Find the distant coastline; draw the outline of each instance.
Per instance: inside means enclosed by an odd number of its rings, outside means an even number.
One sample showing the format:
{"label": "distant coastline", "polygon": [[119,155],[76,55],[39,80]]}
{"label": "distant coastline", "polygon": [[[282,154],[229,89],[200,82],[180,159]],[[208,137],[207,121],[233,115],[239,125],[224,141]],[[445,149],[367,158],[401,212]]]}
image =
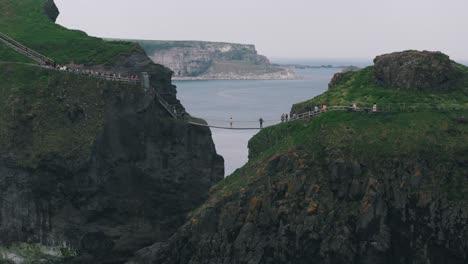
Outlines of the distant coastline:
{"label": "distant coastline", "polygon": [[280,67],[281,70],[276,72],[261,74],[252,74],[246,73],[240,74],[232,73],[228,73],[208,75],[195,76],[191,77],[187,76],[181,77],[183,76],[173,76],[172,80],[177,81],[185,81],[208,80],[296,80],[304,78],[299,75],[291,68]]}

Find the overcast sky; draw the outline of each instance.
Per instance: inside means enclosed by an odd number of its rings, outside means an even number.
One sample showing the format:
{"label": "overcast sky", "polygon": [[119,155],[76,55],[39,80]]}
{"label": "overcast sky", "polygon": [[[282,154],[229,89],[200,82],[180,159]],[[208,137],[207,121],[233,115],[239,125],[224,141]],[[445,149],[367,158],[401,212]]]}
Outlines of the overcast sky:
{"label": "overcast sky", "polygon": [[66,27],[85,31],[89,34],[100,37],[167,40],[195,40],[216,41],[255,44],[260,53],[275,58],[359,58],[368,59],[382,53],[409,49],[441,50],[457,60],[468,60],[468,0],[278,0],[91,0],[55,0],[61,12],[57,22]]}

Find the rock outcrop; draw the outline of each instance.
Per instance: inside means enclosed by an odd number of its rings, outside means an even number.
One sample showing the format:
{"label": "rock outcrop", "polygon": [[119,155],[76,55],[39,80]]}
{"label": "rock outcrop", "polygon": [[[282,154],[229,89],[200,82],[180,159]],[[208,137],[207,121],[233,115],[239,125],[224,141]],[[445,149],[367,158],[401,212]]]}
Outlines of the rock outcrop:
{"label": "rock outcrop", "polygon": [[[317,263],[324,264],[345,263],[368,264],[446,263],[461,264],[468,261],[468,142],[465,111],[425,112],[427,111],[379,113],[345,112],[330,111],[310,121],[287,123],[263,130],[249,141],[249,163],[212,189],[210,199],[191,214],[187,222],[166,242],[158,243],[139,251],[132,263],[185,264],[292,263],[296,264]],[[363,95],[361,88],[366,87],[365,97],[381,96],[385,86],[375,85],[374,68],[370,67],[352,74],[350,78],[344,77],[346,84],[337,86],[318,97],[318,101],[325,98],[331,102],[350,101]],[[457,83],[445,93],[438,90],[427,92],[429,98],[458,99],[466,93],[466,88]],[[408,54],[416,61],[402,57],[403,67],[392,69],[397,76],[405,76],[421,56],[445,56],[437,54]],[[394,96],[402,101],[417,98],[422,93],[389,89],[385,95]],[[440,62],[429,66],[437,77]],[[468,69],[462,71],[462,84],[468,80]],[[411,81],[396,79],[404,83],[419,82],[410,74]],[[457,102],[466,107],[466,97]],[[376,60],[376,68],[381,67],[382,61]],[[305,102],[311,107],[317,102]]]}
{"label": "rock outcrop", "polygon": [[[257,168],[263,180],[231,196],[220,198],[197,213],[165,244],[159,244],[139,252],[140,258],[133,263],[183,264],[188,263],[355,263],[365,264],[386,263],[442,263],[461,264],[467,262],[468,238],[468,206],[467,202],[452,201],[444,187],[437,184],[437,180],[460,171],[461,166],[455,161],[444,164],[444,172],[437,173],[439,164],[433,160],[406,159],[402,160],[392,159],[379,164],[372,164],[367,161],[344,158],[347,154],[329,150],[323,153],[320,159],[314,159],[304,152],[297,149],[287,154],[275,156],[265,166]],[[433,186],[429,190],[424,186]]]}
{"label": "rock outcrop", "polygon": [[276,67],[271,64],[267,57],[258,54],[254,45],[250,45],[227,43],[192,41],[138,41],[153,61],[166,66],[174,72],[174,79],[294,79],[298,78],[292,70]]}
{"label": "rock outcrop", "polygon": [[[95,80],[77,75],[52,72],[40,69],[35,74],[50,79],[46,86],[37,85],[31,96],[12,96],[9,104],[3,105],[0,119],[2,123],[0,157],[0,243],[5,245],[17,242],[40,242],[46,245],[68,244],[77,249],[84,263],[121,263],[140,248],[158,241],[164,241],[184,222],[186,214],[207,199],[209,188],[224,177],[223,159],[216,154],[209,129],[194,127],[184,122],[172,119],[157,101],[153,90],[145,91],[137,86]],[[175,89],[170,84],[170,70],[152,72],[153,84],[160,88],[159,92],[172,92],[175,99]],[[18,69],[4,64],[2,71],[16,75]]]}
{"label": "rock outcrop", "polygon": [[422,51],[411,51],[398,52],[379,56],[374,59],[375,69],[375,75],[377,79],[389,86],[404,89],[412,89],[419,90],[436,89],[441,87],[448,82],[457,78],[457,72],[452,62],[448,56],[439,52]]}
{"label": "rock outcrop", "polygon": [[[52,0],[28,1],[9,0],[6,5],[14,8],[3,10],[2,17],[6,27],[30,48],[42,53],[51,46],[34,41],[43,38],[70,38],[53,44],[65,54],[62,58],[50,57],[71,68],[136,75],[146,71],[150,77],[150,87],[112,81],[106,81],[74,72],[64,72],[40,66],[11,62],[0,63],[0,205],[0,249],[13,248],[21,243],[39,243],[42,248],[65,247],[79,253],[75,263],[122,263],[143,247],[158,242],[164,241],[184,223],[187,213],[202,204],[208,197],[208,190],[224,176],[223,158],[217,154],[208,128],[192,126],[183,120],[174,119],[159,102],[156,92],[180,111],[185,110],[176,97],[176,88],[171,82],[172,72],[164,66],[154,64],[146,55],[143,49],[134,43],[108,43],[76,31],[63,33],[67,30],[45,19],[45,15],[54,22],[59,12]],[[38,21],[40,27],[48,29],[32,35],[27,32],[15,32],[7,23],[22,24],[17,28],[32,27],[31,21]],[[89,47],[80,43],[90,43],[95,52],[103,50],[109,53],[99,57],[89,53]],[[76,45],[71,50],[64,46],[74,41]]]}
{"label": "rock outcrop", "polygon": [[349,75],[348,72],[341,72],[334,74],[334,75],[328,85],[328,89],[331,89],[335,87],[340,84],[341,84],[341,82],[345,80],[345,77]]}
{"label": "rock outcrop", "polygon": [[47,0],[44,4],[44,12],[45,14],[51,21],[56,22],[56,20],[60,13],[59,14],[59,10],[55,4],[54,0]]}

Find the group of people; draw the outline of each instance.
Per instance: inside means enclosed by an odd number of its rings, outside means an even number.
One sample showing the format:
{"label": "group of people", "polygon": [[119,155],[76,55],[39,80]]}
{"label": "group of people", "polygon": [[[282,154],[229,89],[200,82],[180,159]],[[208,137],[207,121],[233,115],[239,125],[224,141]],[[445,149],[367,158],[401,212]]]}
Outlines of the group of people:
{"label": "group of people", "polygon": [[[309,116],[311,116],[314,114],[322,112],[327,112],[328,108],[326,104],[322,104],[320,108],[317,104],[313,107],[313,111],[308,112]],[[281,122],[282,123],[298,119],[298,118],[301,117],[294,113],[295,114],[288,115],[288,113],[283,113],[280,118]],[[359,111],[359,109],[356,103],[353,103],[350,108],[354,111]],[[264,120],[261,116],[258,121],[259,123],[259,127],[263,129]],[[375,102],[372,107],[372,112],[377,112],[377,105]],[[233,118],[231,117],[229,118],[230,128],[233,128]]]}
{"label": "group of people", "polygon": [[[351,105],[351,109],[354,111],[360,111],[360,108],[356,105],[358,104],[354,103]],[[372,112],[377,112],[377,103],[374,103],[372,107]],[[364,108],[367,109],[369,108]]]}
{"label": "group of people", "polygon": [[137,75],[125,75],[113,73],[105,73],[97,71],[86,69],[71,68],[66,66],[55,65],[55,69],[62,71],[76,73],[100,78],[111,79],[116,79],[134,81],[136,82],[140,80],[140,77]]}

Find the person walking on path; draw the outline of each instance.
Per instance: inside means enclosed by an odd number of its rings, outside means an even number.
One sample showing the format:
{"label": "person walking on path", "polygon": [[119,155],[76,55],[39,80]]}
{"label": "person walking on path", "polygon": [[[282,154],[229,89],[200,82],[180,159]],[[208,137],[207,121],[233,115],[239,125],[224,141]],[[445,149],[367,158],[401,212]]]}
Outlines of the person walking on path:
{"label": "person walking on path", "polygon": [[314,107],[314,112],[317,113],[318,113],[319,109],[317,105]]}
{"label": "person walking on path", "polygon": [[285,122],[288,122],[288,114],[286,112],[285,117]]}
{"label": "person walking on path", "polygon": [[230,122],[230,128],[233,128],[233,119],[231,116],[229,120]]}
{"label": "person walking on path", "polygon": [[377,112],[377,105],[378,104],[374,103],[372,108],[372,112]]}
{"label": "person walking on path", "polygon": [[259,121],[260,127],[261,128],[263,128],[263,124],[264,120],[260,117]]}
{"label": "person walking on path", "polygon": [[285,115],[284,112],[281,116],[281,123],[283,123],[285,119]]}

